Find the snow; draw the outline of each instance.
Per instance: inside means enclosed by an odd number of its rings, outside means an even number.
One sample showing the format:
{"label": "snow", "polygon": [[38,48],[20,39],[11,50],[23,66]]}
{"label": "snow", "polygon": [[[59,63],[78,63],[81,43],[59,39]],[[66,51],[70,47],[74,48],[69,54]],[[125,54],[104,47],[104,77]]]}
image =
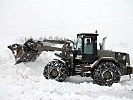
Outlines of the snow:
{"label": "snow", "polygon": [[[26,64],[22,63],[18,65],[14,65],[15,61],[13,56],[11,52],[7,47],[9,45],[15,43],[22,43],[25,41],[25,37],[32,37],[35,39],[39,39],[39,37],[48,37],[52,35],[55,36],[68,38],[73,39],[75,38],[77,33],[86,32],[93,32],[97,29],[100,34],[98,38],[98,42],[101,42],[102,38],[103,37],[107,36],[106,48],[118,51],[127,52],[133,57],[132,36],[133,29],[132,28],[133,23],[132,22],[133,15],[132,12],[132,1],[126,0],[99,0],[51,0],[2,0],[0,3],[0,65],[0,99],[3,100],[133,100],[133,78],[131,79],[127,76],[122,76],[120,83],[116,83],[109,87],[105,86],[101,86],[94,84],[91,78],[82,78],[79,76],[74,76],[67,78],[65,82],[60,83],[53,80],[47,80],[42,76],[43,70],[45,65],[55,57],[53,53],[49,52],[43,52],[35,62],[28,63]],[[131,62],[133,65],[133,61],[131,58]]]}
{"label": "snow", "polygon": [[[104,86],[100,86],[96,84],[93,84],[93,80],[90,78],[83,78],[79,76],[73,76],[66,79],[66,81],[61,83],[53,80],[46,80],[42,74],[45,65],[54,58],[55,58],[54,53],[48,52],[43,52],[35,62],[25,63],[27,64],[22,63],[17,65],[14,65],[15,61],[10,50],[8,50],[7,45],[13,42],[14,40],[14,43],[18,42],[18,36],[15,40],[15,38],[6,40],[6,39],[1,42],[0,43],[1,47],[0,56],[1,57],[0,62],[0,90],[1,88],[0,94],[1,100],[87,100],[85,99],[94,100],[132,100],[133,98],[133,79],[129,79],[129,77],[127,76],[122,77],[120,83],[116,83],[114,84],[110,87]],[[20,43],[21,43],[23,37],[19,37]]]}

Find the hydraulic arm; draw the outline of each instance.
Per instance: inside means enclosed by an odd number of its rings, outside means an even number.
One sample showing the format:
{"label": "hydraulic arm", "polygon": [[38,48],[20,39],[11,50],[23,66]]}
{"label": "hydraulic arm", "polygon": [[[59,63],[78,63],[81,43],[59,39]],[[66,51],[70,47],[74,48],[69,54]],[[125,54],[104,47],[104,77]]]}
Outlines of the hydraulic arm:
{"label": "hydraulic arm", "polygon": [[[36,41],[32,39],[27,40],[24,44],[14,44],[7,47],[12,51],[12,54],[13,52],[15,58],[16,64],[23,62],[26,62],[35,61],[40,54],[44,51],[61,51],[61,53],[59,54],[55,54],[58,56],[62,58],[66,58],[64,57],[67,56],[68,52],[72,52],[71,48],[72,49],[72,47],[70,45],[70,43],[74,43],[72,41],[68,40],[48,40],[46,39],[42,41]],[[62,47],[60,48],[55,46],[58,44],[62,45]]]}

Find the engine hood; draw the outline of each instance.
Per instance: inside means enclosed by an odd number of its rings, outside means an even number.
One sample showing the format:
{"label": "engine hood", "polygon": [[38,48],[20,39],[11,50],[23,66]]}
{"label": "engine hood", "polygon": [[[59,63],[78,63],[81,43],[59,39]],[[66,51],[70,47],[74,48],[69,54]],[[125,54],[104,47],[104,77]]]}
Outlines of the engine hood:
{"label": "engine hood", "polygon": [[130,65],[130,58],[128,53],[118,52],[107,50],[98,50],[98,59],[102,58],[103,57],[112,57],[116,59],[120,64],[125,65],[127,64]]}
{"label": "engine hood", "polygon": [[98,50],[98,58],[100,59],[102,57],[115,57],[115,54],[116,52],[108,50]]}

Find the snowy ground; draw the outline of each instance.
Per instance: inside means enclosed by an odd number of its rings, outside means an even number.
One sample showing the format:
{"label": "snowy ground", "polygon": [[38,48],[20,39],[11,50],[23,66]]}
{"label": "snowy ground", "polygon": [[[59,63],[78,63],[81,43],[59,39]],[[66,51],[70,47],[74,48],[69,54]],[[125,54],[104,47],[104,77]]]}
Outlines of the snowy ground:
{"label": "snowy ground", "polygon": [[[66,80],[66,82],[61,83],[51,80],[47,80],[42,76],[42,72],[44,67],[47,63],[53,59],[53,54],[44,52],[37,60],[37,61],[33,63],[14,65],[15,62],[10,50],[7,49],[7,46],[11,44],[16,42],[23,43],[25,36],[31,36],[35,38],[40,37],[51,36],[59,36],[72,39],[75,38],[77,33],[88,32],[93,32],[97,29],[99,34],[98,43],[100,42],[104,36],[107,36],[106,49],[114,50],[124,52],[128,52],[131,56],[131,62],[133,65],[133,47],[132,45],[133,41],[132,36],[133,38],[133,5],[132,7],[133,1],[131,0],[0,0],[0,99],[3,100],[80,100],[78,99],[85,100],[133,100],[133,78],[131,79],[127,76],[122,77],[120,83],[113,84],[111,87],[100,86],[92,83],[92,79],[88,78],[82,78],[78,76],[71,77]],[[20,39],[20,35],[23,35]]]}
{"label": "snowy ground", "polygon": [[[93,84],[93,82],[91,78],[82,78],[79,76],[74,76],[66,79],[66,81],[61,83],[53,80],[47,80],[42,76],[43,69],[46,64],[54,58],[52,57],[54,57],[52,53],[49,53],[43,52],[36,62],[29,63],[25,64],[22,63],[18,65],[14,65],[15,62],[10,50],[7,49],[6,46],[11,43],[13,42],[12,40],[11,40],[0,42],[1,47],[0,56],[0,96],[1,100],[81,100],[132,100],[133,98],[133,78],[131,79],[127,76],[122,77],[120,83],[116,83],[114,84],[110,87],[104,86],[100,86],[96,84]],[[19,38],[14,41],[18,41],[23,41]]]}

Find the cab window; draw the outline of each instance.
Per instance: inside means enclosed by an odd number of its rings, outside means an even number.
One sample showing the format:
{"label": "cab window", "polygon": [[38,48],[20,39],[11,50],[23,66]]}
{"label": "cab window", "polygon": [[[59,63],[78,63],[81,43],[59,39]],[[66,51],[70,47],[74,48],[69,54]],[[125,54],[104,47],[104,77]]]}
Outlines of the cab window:
{"label": "cab window", "polygon": [[85,38],[84,41],[84,53],[87,54],[93,54],[93,47],[92,43],[91,38]]}

